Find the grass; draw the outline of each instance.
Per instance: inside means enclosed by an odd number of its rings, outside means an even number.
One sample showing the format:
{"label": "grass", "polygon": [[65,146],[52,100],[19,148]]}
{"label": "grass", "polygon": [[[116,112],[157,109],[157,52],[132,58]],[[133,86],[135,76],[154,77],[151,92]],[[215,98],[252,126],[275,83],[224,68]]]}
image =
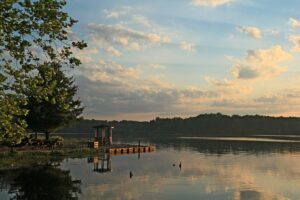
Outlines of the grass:
{"label": "grass", "polygon": [[89,156],[93,156],[95,154],[95,150],[87,147],[88,140],[72,138],[73,139],[65,139],[63,147],[51,149],[47,148],[43,149],[36,149],[34,150],[30,149],[21,151],[15,148],[15,151],[11,151],[7,150],[7,151],[0,152],[0,169],[15,168],[23,167],[28,166],[45,164],[55,162],[59,162],[66,158],[84,158]]}

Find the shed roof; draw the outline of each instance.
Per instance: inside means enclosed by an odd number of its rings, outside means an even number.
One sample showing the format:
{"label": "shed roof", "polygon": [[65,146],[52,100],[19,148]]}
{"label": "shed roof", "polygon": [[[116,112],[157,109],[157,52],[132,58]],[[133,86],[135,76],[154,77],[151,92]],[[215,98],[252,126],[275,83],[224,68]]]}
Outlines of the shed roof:
{"label": "shed roof", "polygon": [[92,127],[94,128],[113,128],[113,126],[105,124],[101,124],[99,125]]}

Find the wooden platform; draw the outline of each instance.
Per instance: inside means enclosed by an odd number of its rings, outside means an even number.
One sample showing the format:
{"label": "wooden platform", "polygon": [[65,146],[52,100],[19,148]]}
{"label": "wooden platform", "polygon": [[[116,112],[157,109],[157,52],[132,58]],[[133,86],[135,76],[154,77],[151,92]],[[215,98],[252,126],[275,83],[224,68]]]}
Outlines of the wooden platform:
{"label": "wooden platform", "polygon": [[104,153],[115,154],[124,154],[137,153],[141,153],[152,152],[156,150],[155,146],[150,146],[152,145],[147,146],[141,145],[142,146],[134,145],[125,145],[119,144],[121,145],[115,145],[104,147],[99,146],[99,151],[104,151]]}

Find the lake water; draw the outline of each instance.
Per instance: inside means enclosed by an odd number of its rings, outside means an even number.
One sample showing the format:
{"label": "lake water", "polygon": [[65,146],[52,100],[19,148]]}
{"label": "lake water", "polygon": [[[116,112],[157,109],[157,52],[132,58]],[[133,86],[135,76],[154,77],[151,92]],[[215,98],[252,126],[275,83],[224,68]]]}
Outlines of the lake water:
{"label": "lake water", "polygon": [[[80,199],[179,199],[218,199],[222,200],[227,199],[241,200],[250,199],[300,199],[300,142],[268,141],[257,139],[257,141],[249,140],[219,140],[207,138],[178,138],[171,139],[143,141],[157,146],[157,151],[150,153],[119,155],[96,155],[92,158],[78,159],[67,159],[49,166],[42,166],[6,172],[0,186],[2,189],[0,193],[0,199],[9,199],[18,195],[21,200],[25,197],[33,199],[69,199],[74,196]],[[103,166],[100,160],[104,159]],[[181,168],[178,166],[181,161]],[[98,159],[98,168],[96,164]],[[129,176],[132,171],[132,177]],[[125,141],[130,143],[133,141]]]}

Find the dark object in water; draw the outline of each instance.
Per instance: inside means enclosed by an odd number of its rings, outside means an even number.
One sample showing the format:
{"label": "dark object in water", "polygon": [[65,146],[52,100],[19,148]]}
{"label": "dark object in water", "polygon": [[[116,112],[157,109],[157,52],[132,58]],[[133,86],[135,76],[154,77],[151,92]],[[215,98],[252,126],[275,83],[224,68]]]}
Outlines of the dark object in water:
{"label": "dark object in water", "polygon": [[180,171],[182,167],[181,160],[179,165]]}
{"label": "dark object in water", "polygon": [[174,167],[177,165],[175,164],[171,165]]}
{"label": "dark object in water", "polygon": [[131,170],[130,172],[130,178],[134,177],[133,176],[133,174]]}

